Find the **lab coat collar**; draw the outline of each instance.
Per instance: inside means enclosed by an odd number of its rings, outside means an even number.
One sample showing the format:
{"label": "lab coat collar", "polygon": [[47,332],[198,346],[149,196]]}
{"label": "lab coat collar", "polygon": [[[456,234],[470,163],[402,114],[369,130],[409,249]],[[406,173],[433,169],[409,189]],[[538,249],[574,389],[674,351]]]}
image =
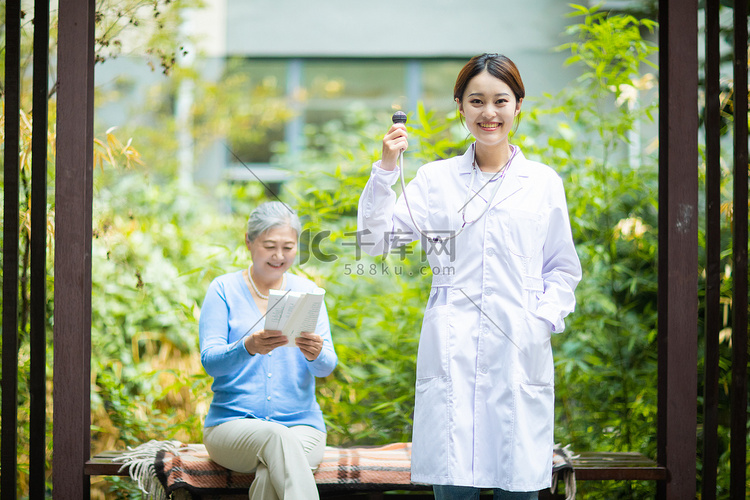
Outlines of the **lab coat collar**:
{"label": "lab coat collar", "polygon": [[[459,159],[458,170],[460,174],[470,174],[472,169],[472,165],[474,160],[474,153],[475,143],[472,143],[463,155]],[[464,182],[468,183],[468,179]]]}
{"label": "lab coat collar", "polygon": [[[508,169],[503,180],[493,181],[494,182],[503,182],[492,202],[491,207],[495,206],[509,197],[524,187],[529,178],[529,174],[525,166],[526,160],[522,152],[519,148]],[[459,159],[458,170],[463,179],[467,190],[472,176],[471,176],[474,160],[475,143],[473,143]],[[481,190],[480,196],[486,192],[490,192],[494,186],[491,185]],[[477,181],[473,189],[477,190],[482,185]],[[484,179],[480,176],[481,183],[484,184]]]}

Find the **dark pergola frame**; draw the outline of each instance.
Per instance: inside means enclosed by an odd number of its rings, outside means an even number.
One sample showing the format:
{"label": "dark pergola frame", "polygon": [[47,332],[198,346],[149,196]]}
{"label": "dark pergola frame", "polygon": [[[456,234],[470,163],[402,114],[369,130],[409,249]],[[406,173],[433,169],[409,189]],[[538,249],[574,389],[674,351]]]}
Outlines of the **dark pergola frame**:
{"label": "dark pergola frame", "polygon": [[[698,0],[662,0],[659,5],[660,85],[658,379],[657,462],[667,468],[667,479],[658,483],[658,498],[683,500],[696,497],[698,314],[698,44]],[[90,455],[91,266],[94,86],[94,0],[61,0],[59,9],[55,245],[53,484],[55,498],[89,498],[89,481],[83,467]],[[706,97],[707,217],[706,366],[703,467],[703,499],[716,498],[719,299],[719,89],[718,14],[719,0],[706,0]],[[46,213],[44,201],[34,202],[32,217],[32,362],[31,498],[44,498],[45,344],[44,318]],[[16,450],[17,437],[16,422],[18,325],[16,320],[18,248],[5,244],[3,296],[2,447],[2,499],[15,497]],[[18,233],[18,184],[20,0],[6,0],[6,108],[4,242],[14,242]],[[731,498],[744,498],[746,477],[747,374],[747,307],[733,307]],[[747,305],[748,146],[747,119],[734,122],[734,242],[734,304]],[[46,200],[46,143],[47,61],[35,53],[32,200]],[[747,1],[735,0],[735,116],[747,117]],[[35,0],[35,45],[44,53],[48,45],[48,21],[37,14],[49,11],[49,0]]]}

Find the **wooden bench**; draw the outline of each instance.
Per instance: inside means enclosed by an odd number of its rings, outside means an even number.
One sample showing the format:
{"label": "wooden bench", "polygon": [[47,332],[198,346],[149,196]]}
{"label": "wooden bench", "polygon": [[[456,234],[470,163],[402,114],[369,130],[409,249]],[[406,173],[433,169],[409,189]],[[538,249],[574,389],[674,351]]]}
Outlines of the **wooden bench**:
{"label": "wooden bench", "polygon": [[577,480],[641,480],[658,481],[667,479],[667,472],[665,467],[659,465],[654,461],[639,453],[633,452],[586,452],[578,454],[578,458],[572,460]]}
{"label": "wooden bench", "polygon": [[[576,481],[597,480],[636,480],[659,481],[668,479],[666,469],[640,453],[630,452],[582,452],[572,460]],[[321,498],[357,498],[382,499],[386,491],[430,491],[431,487],[425,485],[406,483],[395,484],[374,482],[358,485],[353,489],[351,484],[331,482],[317,482]],[[118,457],[122,457],[123,451],[109,451],[94,456],[85,463],[84,473],[89,476],[129,476],[128,469],[121,470],[123,465],[117,462]],[[209,495],[197,497],[206,500],[210,498],[234,499],[247,498],[246,493],[242,494],[232,492],[226,495]],[[565,498],[564,494],[559,493],[553,493],[546,491],[540,493],[540,500],[556,500]],[[407,493],[387,496],[390,500],[409,497]]]}

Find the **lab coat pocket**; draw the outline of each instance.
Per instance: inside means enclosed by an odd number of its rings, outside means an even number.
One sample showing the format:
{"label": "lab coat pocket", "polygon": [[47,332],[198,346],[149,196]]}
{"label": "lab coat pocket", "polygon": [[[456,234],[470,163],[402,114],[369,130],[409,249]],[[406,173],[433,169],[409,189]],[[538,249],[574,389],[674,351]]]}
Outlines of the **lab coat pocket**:
{"label": "lab coat pocket", "polygon": [[426,310],[424,317],[419,343],[417,358],[417,380],[443,376],[447,375],[449,349],[448,345],[450,322],[448,314],[450,305],[439,305]]}
{"label": "lab coat pocket", "polygon": [[551,329],[549,323],[527,311],[525,320],[526,326],[526,335],[522,342],[522,355],[520,361],[523,376],[521,382],[526,384],[543,386],[552,384],[554,379],[554,369],[551,344]]}
{"label": "lab coat pocket", "polygon": [[431,308],[447,305],[448,288],[443,286],[437,287],[433,286],[430,291],[430,294],[426,308],[428,310],[433,309]]}
{"label": "lab coat pocket", "polygon": [[501,221],[506,245],[511,253],[524,258],[530,258],[535,255],[542,249],[545,237],[542,216],[536,213],[515,209],[507,209],[502,211]]}
{"label": "lab coat pocket", "polygon": [[513,455],[511,461],[515,471],[520,473],[515,477],[523,477],[524,483],[529,484],[543,484],[549,482],[549,473],[551,467],[553,436],[554,389],[553,385],[536,385],[520,384],[515,393],[514,416]]}
{"label": "lab coat pocket", "polygon": [[440,476],[447,476],[447,469],[449,461],[447,447],[450,421],[448,416],[450,380],[445,376],[416,381],[415,400],[415,407],[412,442],[412,472],[419,475]]}

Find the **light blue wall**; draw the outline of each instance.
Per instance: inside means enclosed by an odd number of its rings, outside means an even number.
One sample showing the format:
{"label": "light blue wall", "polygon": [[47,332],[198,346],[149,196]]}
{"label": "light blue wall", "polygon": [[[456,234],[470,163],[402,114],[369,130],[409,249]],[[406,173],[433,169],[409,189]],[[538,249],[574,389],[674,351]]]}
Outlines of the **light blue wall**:
{"label": "light blue wall", "polygon": [[558,42],[557,36],[565,26],[563,15],[571,10],[564,0],[381,0],[376,1],[338,0],[227,0],[227,53],[234,55],[275,56],[333,56],[414,57],[460,57],[486,51],[499,51],[522,53],[543,53]]}
{"label": "light blue wall", "polygon": [[569,21],[564,15],[572,10],[564,0],[382,0],[375,1],[345,0],[227,0],[226,52],[230,55],[257,57],[291,57],[466,58],[485,52],[496,52],[505,54],[517,63],[530,95],[554,91],[575,76],[561,67],[566,55],[554,52],[553,48],[565,42],[561,34]]}

